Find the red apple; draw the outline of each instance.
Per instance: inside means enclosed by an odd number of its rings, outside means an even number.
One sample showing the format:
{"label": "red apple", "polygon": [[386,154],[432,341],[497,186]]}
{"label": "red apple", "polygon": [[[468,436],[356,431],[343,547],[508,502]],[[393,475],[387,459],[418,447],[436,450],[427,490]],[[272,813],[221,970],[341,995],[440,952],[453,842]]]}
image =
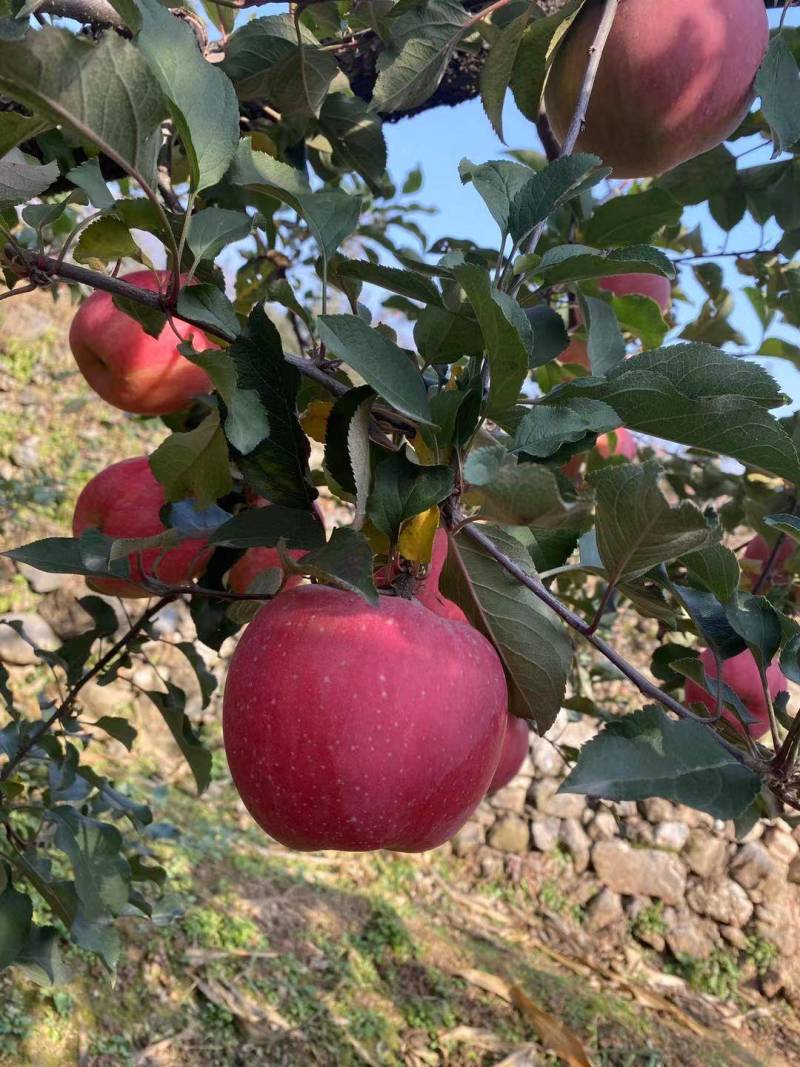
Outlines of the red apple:
{"label": "red apple", "polygon": [[558,362],[562,364],[578,364],[590,370],[590,364],[587,345],[584,340],[577,338],[571,338],[568,346],[558,357]]}
{"label": "red apple", "polygon": [[224,745],[234,783],[251,815],[267,833],[292,849],[320,849],[421,851],[441,845],[463,825],[485,793],[497,765],[504,737],[507,693],[502,665],[492,646],[475,630],[439,617],[417,602],[384,595],[374,608],[355,595],[316,584],[287,591],[264,606],[246,629],[230,662],[223,706]]}
{"label": "red apple", "polygon": [[528,721],[509,713],[507,717],[507,724],[505,737],[499,761],[488,790],[490,794],[499,791],[511,782],[519,772],[528,753],[529,745],[530,727]]}
{"label": "red apple", "polygon": [[611,434],[604,434],[599,437],[595,446],[597,450],[604,459],[612,455],[622,456],[632,461],[636,459],[637,453],[637,446],[635,438],[626,428],[622,427],[613,432],[613,440]]}
{"label": "red apple", "polygon": [[[577,142],[578,151],[598,154],[618,178],[659,175],[723,142],[739,125],[753,100],[753,81],[766,51],[769,29],[763,0],[625,0],[619,7],[601,60],[584,125]],[[545,95],[546,112],[557,139],[563,142],[572,119],[604,5],[592,1],[583,8],[557,52],[548,77]]]}
{"label": "red apple", "polygon": [[[183,410],[196,395],[211,393],[213,386],[206,373],[179,353],[177,347],[181,340],[190,341],[197,350],[218,347],[199,329],[174,319],[173,328],[167,322],[157,339],[148,335],[136,321],[116,308],[109,293],[97,290],[81,305],[71,325],[69,343],[79,368],[88,383],[105,401],[126,412],[149,415],[161,415]],[[125,276],[124,280],[140,288],[155,292],[169,282],[168,272],[138,271]]]}
{"label": "red apple", "polygon": [[[747,546],[744,555],[745,560],[751,561],[754,567],[753,572],[745,571],[745,583],[751,588],[755,585],[764,566],[771,555],[773,546],[769,545],[762,537],[757,535]],[[770,574],[769,585],[778,586],[788,585],[791,581],[791,576],[783,569],[783,565],[793,554],[796,545],[791,539],[787,538],[781,544]]]}
{"label": "red apple", "polygon": [[599,288],[617,296],[636,295],[647,297],[656,302],[663,313],[668,313],[672,300],[672,289],[670,280],[660,275],[646,273],[634,274],[613,275],[601,279],[598,284]]}
{"label": "red apple", "polygon": [[[751,652],[747,650],[723,662],[722,681],[736,693],[753,716],[753,720],[748,726],[749,733],[755,740],[761,737],[770,729],[768,710],[756,662]],[[703,703],[713,714],[717,698],[689,678],[685,688],[686,704]],[[767,669],[766,674],[769,692],[772,699],[787,688],[787,680],[776,663],[772,663]],[[704,650],[699,658],[709,680],[716,679],[718,670],[711,650]],[[724,709],[722,717],[741,733],[742,725],[732,711]]]}
{"label": "red apple", "polygon": [[416,598],[429,609],[441,617],[467,625],[471,625],[466,615],[460,607],[441,593],[439,586],[440,579],[447,557],[449,545],[446,529],[440,527],[436,532],[433,543],[432,556],[425,579],[420,583],[416,591]]}
{"label": "red apple", "polygon": [[[142,456],[115,463],[92,478],[77,497],[73,518],[73,534],[77,537],[86,529],[93,528],[116,538],[146,538],[160,533],[165,529],[159,517],[159,510],[165,505],[163,488],[150,469],[148,457]],[[172,585],[185,584],[204,569],[210,553],[204,540],[188,540],[169,550],[155,548],[130,556],[130,580],[111,578],[88,579],[87,583],[91,588],[106,595],[125,597],[145,597],[154,595],[136,581],[146,575]]]}

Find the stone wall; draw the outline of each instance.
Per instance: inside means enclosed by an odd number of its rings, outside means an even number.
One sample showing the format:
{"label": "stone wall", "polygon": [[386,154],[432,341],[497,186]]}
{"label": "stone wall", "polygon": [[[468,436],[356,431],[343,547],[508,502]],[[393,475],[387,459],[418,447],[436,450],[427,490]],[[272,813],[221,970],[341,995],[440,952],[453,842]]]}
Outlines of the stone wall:
{"label": "stone wall", "polygon": [[562,713],[545,739],[531,734],[531,751],[519,775],[505,788],[488,799],[449,845],[456,856],[472,859],[484,876],[503,876],[526,881],[547,905],[547,889],[569,904],[583,926],[609,948],[632,938],[679,961],[706,960],[721,952],[759,962],[757,977],[762,992],[770,996],[781,994],[800,1007],[800,831],[781,819],[758,823],[742,840],[736,841],[733,825],[661,799],[613,804],[557,791],[567,769],[558,749],[580,748],[598,729],[594,720]]}

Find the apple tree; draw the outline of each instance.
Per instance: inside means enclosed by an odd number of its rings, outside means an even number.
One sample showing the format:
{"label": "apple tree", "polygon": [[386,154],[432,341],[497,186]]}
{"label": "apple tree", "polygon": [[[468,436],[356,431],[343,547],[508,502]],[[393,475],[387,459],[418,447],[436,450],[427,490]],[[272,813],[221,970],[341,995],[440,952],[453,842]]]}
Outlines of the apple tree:
{"label": "apple tree", "polygon": [[[800,363],[800,349],[774,327],[800,327],[799,37],[782,2],[681,0],[309,1],[272,15],[246,0],[205,0],[195,9],[134,0],[0,0],[0,257],[7,300],[44,288],[82,300],[70,338],[78,366],[102,403],[163,419],[164,439],[153,453],[99,471],[76,502],[74,531],[7,550],[10,559],[87,578],[89,629],[40,657],[51,671],[33,717],[0,664],[0,966],[17,965],[48,981],[61,975],[59,944],[67,936],[114,968],[120,951],[118,916],[160,917],[165,874],[150,855],[148,807],[97,770],[91,754],[106,734],[132,747],[136,733],[123,716],[86,719],[81,692],[138,662],[161,609],[180,598],[189,604],[198,639],[178,647],[196,671],[206,707],[215,688],[201,654],[247,627],[232,662],[225,701],[225,743],[235,783],[256,818],[283,842],[301,847],[430,847],[457,829],[492,783],[506,733],[519,737],[519,718],[543,734],[563,705],[604,719],[603,730],[578,756],[564,788],[615,801],[663,796],[747,827],[760,817],[800,811],[799,722],[787,685],[800,682],[798,423],[774,379],[749,354]],[[467,126],[458,173],[497,228],[490,248],[461,235],[426,247],[415,172],[399,188],[389,179],[383,125],[478,96],[499,138],[508,94],[530,123],[532,149],[472,160]],[[178,686],[148,693],[203,792],[210,779],[211,754]],[[574,657],[581,647],[627,679],[639,710],[609,717]],[[650,669],[634,665],[611,638],[610,624],[621,609],[648,621]],[[700,204],[726,234],[746,218],[762,229],[757,248],[719,250],[689,218]],[[759,352],[748,351],[733,314],[746,301],[762,325]],[[349,517],[326,531],[316,501],[322,487]],[[121,632],[107,596],[125,596],[132,624]],[[699,308],[681,299],[684,284],[704,293]],[[384,713],[398,749],[376,734]],[[315,808],[315,834],[299,824]]]}

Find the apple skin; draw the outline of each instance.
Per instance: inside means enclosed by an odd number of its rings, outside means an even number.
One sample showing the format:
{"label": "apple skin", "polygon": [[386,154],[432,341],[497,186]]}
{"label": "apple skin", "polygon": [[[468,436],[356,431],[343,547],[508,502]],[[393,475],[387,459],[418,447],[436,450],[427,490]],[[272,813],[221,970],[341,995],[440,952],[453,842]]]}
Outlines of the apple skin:
{"label": "apple skin", "polygon": [[449,547],[446,529],[439,527],[434,537],[431,560],[426,577],[419,585],[416,592],[417,599],[429,609],[441,617],[470,626],[468,618],[460,607],[442,594],[439,588],[439,581],[446,562]]}
{"label": "apple skin", "polygon": [[[770,730],[768,710],[762,688],[757,665],[750,650],[745,651],[723,662],[722,679],[740,698],[755,719],[747,726],[751,738],[758,739]],[[685,690],[686,704],[703,703],[713,714],[716,704],[715,697],[691,679],[687,679]],[[777,664],[773,663],[767,668],[766,674],[769,692],[773,700],[779,693],[787,688],[787,681]],[[709,679],[715,679],[717,675],[716,663],[710,650],[706,649],[700,656],[700,660]],[[742,733],[742,725],[731,710],[725,709],[721,716],[738,732]]]}
{"label": "apple skin", "polygon": [[568,347],[557,357],[560,364],[577,364],[591,370],[587,345],[585,341],[578,338],[571,338]]}
{"label": "apple skin", "polygon": [[612,444],[611,435],[605,433],[599,437],[595,446],[597,450],[604,459],[612,455],[623,456],[629,460],[635,460],[637,455],[637,443],[632,434],[626,428],[622,427],[613,432],[617,441]]}
{"label": "apple skin", "polygon": [[[147,455],[121,461],[111,465],[92,478],[78,495],[73,516],[73,535],[77,537],[86,529],[93,528],[113,537],[138,538],[154,536],[165,529],[159,517],[159,511],[164,505],[164,489],[152,473]],[[151,592],[136,582],[144,573],[171,585],[184,585],[204,570],[211,551],[204,540],[187,540],[165,552],[160,548],[148,549],[141,553],[141,567],[135,555],[130,557],[130,580],[111,578],[86,579],[90,588],[106,595],[132,598],[153,596]]]}
{"label": "apple skin", "polygon": [[527,756],[529,748],[530,730],[528,721],[524,719],[509,713],[507,717],[507,727],[499,762],[487,792],[491,794],[500,790],[510,783],[519,772]]}
{"label": "apple skin", "polygon": [[672,299],[672,288],[670,280],[660,275],[647,273],[614,275],[599,280],[598,288],[617,296],[636,295],[648,297],[657,303],[663,313],[667,313],[671,307]]}
{"label": "apple skin", "polygon": [[[783,565],[793,554],[795,547],[794,541],[787,538],[780,545],[777,556],[771,571],[769,585],[774,586],[785,586],[791,582],[791,576],[783,569]],[[772,553],[772,547],[758,534],[748,545],[744,553],[744,558],[761,567],[766,563]],[[750,588],[756,585],[760,571],[756,573],[745,573],[744,577],[746,585]]]}
{"label": "apple skin", "polygon": [[[207,373],[178,353],[176,331],[182,340],[190,341],[198,351],[218,347],[199,328],[173,320],[174,331],[167,322],[157,339],[148,335],[136,321],[116,308],[109,293],[96,290],[81,306],[71,324],[69,343],[76,362],[88,384],[106,402],[126,412],[147,415],[162,415],[184,410],[195,396],[210,393],[213,387]],[[147,291],[157,291],[168,283],[169,274],[165,272],[136,271],[122,279]]]}
{"label": "apple skin", "polygon": [[484,796],[498,763],[506,726],[507,691],[502,665],[493,647],[475,630],[439,617],[418,602],[383,595],[375,608],[353,594],[318,585],[303,585],[265,604],[246,629],[230,662],[223,704],[224,744],[234,784],[255,821],[276,840],[293,849],[424,851],[439,846],[461,827]]}
{"label": "apple skin", "polygon": [[[733,133],[745,116],[753,98],[753,82],[767,47],[769,30],[764,0],[624,0],[615,18],[600,64],[583,128],[577,142],[577,151],[597,154],[619,179],[659,175],[715,147]],[[602,4],[590,3],[582,11],[567,34],[551,66],[545,92],[545,110],[557,140],[563,143],[574,112],[589,55],[602,14]]]}

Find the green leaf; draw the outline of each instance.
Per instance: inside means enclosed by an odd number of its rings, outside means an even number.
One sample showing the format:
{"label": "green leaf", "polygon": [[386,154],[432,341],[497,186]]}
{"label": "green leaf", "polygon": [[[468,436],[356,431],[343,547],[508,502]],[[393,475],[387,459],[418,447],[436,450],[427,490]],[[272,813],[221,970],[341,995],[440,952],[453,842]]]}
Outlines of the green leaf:
{"label": "green leaf", "polygon": [[217,677],[208,668],[204,659],[193,642],[180,642],[175,645],[184,656],[194,672],[200,691],[203,710],[207,708],[212,696],[218,685]]}
{"label": "green leaf", "polygon": [[312,192],[304,172],[278,160],[264,152],[253,150],[250,139],[242,139],[239,144],[226,179],[230,184],[246,186],[279,198],[299,211],[299,198]]}
{"label": "green leaf", "polygon": [[522,113],[533,123],[538,119],[547,71],[556,49],[584,4],[585,0],[568,0],[559,10],[545,17],[534,20],[527,28],[523,34],[515,61],[511,85],[517,105]]}
{"label": "green leaf", "polygon": [[358,172],[375,195],[381,192],[387,164],[387,149],[380,119],[370,111],[367,103],[356,96],[337,92],[327,95],[319,115],[320,130],[330,141],[333,149],[331,159],[334,166]]}
{"label": "green leaf", "polygon": [[336,400],[330,411],[326,425],[324,463],[326,468],[345,492],[357,498],[360,485],[368,484],[367,458],[361,456],[361,471],[355,470],[352,444],[354,435],[351,429],[356,421],[356,435],[358,435],[359,424],[365,410],[368,411],[375,394],[371,386],[362,386],[351,390]]}
{"label": "green leaf", "polygon": [[528,455],[536,459],[543,459],[553,455],[565,444],[582,441],[590,434],[606,433],[620,428],[621,420],[612,407],[602,402],[589,399],[572,399],[545,405],[534,405],[523,417],[517,427],[514,442],[514,451]]}
{"label": "green leaf", "polygon": [[26,942],[15,962],[16,968],[26,974],[29,979],[42,986],[65,985],[70,979],[70,975],[61,958],[60,947],[61,934],[54,926],[39,927],[33,924]]}
{"label": "green leaf", "polygon": [[777,154],[790,150],[800,138],[800,69],[783,31],[772,37],[765,57],[757,74],[754,89],[761,98],[761,107],[764,117],[769,125]]}
{"label": "green leaf", "polygon": [[596,207],[590,219],[582,229],[582,235],[586,243],[603,249],[628,244],[645,244],[665,226],[676,226],[680,221],[683,206],[668,192],[656,186],[644,192],[633,195],[614,196]]}
{"label": "green leaf", "polygon": [[252,220],[245,213],[212,206],[202,210],[192,216],[187,237],[187,244],[194,257],[195,263],[205,259],[214,260],[223,249],[235,242],[243,239],[251,233]]}
{"label": "green leaf", "polygon": [[429,0],[422,6],[407,6],[391,20],[391,36],[390,47],[379,55],[377,64],[378,76],[374,87],[371,106],[374,111],[389,112],[414,108],[425,102],[437,87],[446,69],[452,54],[467,25],[469,17],[459,0]]}
{"label": "green leaf", "polygon": [[28,163],[23,154],[15,149],[0,159],[0,209],[23,203],[43,193],[51,186],[58,176],[59,168],[56,161],[44,165]]}
{"label": "green leaf", "polygon": [[[257,392],[251,389],[239,389],[237,369],[229,350],[207,350],[197,353],[188,342],[178,346],[180,351],[185,357],[205,370],[224,401],[227,409],[224,426],[225,434],[230,443],[244,456],[250,453],[269,435],[269,422]],[[235,331],[240,333],[240,326],[237,318]]]}
{"label": "green leaf", "polygon": [[465,355],[477,354],[483,350],[483,341],[480,331],[476,329],[474,320],[439,307],[428,305],[422,310],[414,326],[414,340],[420,355],[428,364],[453,362]]}
{"label": "green leaf", "polygon": [[411,356],[388,338],[382,331],[372,328],[360,317],[349,315],[325,315],[318,319],[319,337],[328,350],[349,365],[393,407],[399,412],[416,421],[430,424],[431,416],[424,382]]}
{"label": "green leaf", "polygon": [[532,7],[500,29],[494,40],[481,70],[480,79],[481,98],[485,112],[491,124],[501,141],[504,141],[502,118],[503,107],[524,32],[527,28],[533,13]]}
{"label": "green leaf", "polygon": [[373,552],[364,535],[350,527],[339,527],[334,529],[327,544],[307,554],[297,561],[287,557],[284,561],[288,569],[349,592],[356,593],[370,604],[377,605],[378,595],[373,578]]}
{"label": "green leaf", "polygon": [[652,797],[659,797],[706,812],[716,818],[726,820],[734,818],[746,810],[760,791],[760,778],[720,746],[708,728],[692,721],[674,722],[658,707],[651,706],[607,724],[599,735],[583,747],[576,765],[561,787],[560,791],[586,794],[616,801],[634,801]]}
{"label": "green leaf", "polygon": [[90,224],[81,234],[73,254],[76,262],[85,264],[97,259],[106,263],[127,257],[138,257],[139,249],[128,227],[114,216],[107,215]]}
{"label": "green leaf", "polygon": [[723,144],[683,164],[661,176],[658,180],[658,187],[666,190],[685,206],[702,203],[728,190],[737,180],[737,164],[734,156]]}
{"label": "green leaf", "polygon": [[479,449],[469,455],[464,468],[464,478],[468,487],[468,501],[481,507],[481,516],[509,525],[518,526],[532,525],[542,530],[550,530],[566,528],[575,529],[583,525],[588,515],[588,503],[568,504],[562,499],[554,471],[535,463],[516,464],[513,458],[507,455],[502,447]]}
{"label": "green leaf", "polygon": [[721,603],[725,603],[733,597],[739,585],[740,575],[739,563],[734,553],[722,544],[711,544],[702,549],[684,556],[681,561],[686,567],[690,577],[708,589]]}
{"label": "green leaf", "polygon": [[32,139],[49,128],[51,124],[49,120],[37,115],[25,115],[18,112],[9,110],[0,112],[0,157],[4,156],[12,149],[24,142]]}
{"label": "green leaf", "polygon": [[212,758],[210,752],[201,741],[185,711],[186,695],[182,689],[167,681],[165,684],[167,691],[147,691],[147,695],[162,715],[163,719],[190,768],[196,783],[198,794],[204,793],[210,782]]}
{"label": "green leaf", "polygon": [[701,512],[690,501],[684,501],[672,509],[659,489],[658,480],[662,469],[656,461],[649,461],[643,464],[626,464],[595,471],[588,479],[597,496],[597,544],[605,568],[614,581],[641,577],[654,567],[704,547],[710,541],[711,533]]}
{"label": "green leaf", "polygon": [[765,671],[775,656],[782,642],[782,631],[779,614],[765,597],[752,595],[748,593],[738,593],[726,606],[726,616],[731,626],[747,644],[760,668]]}
{"label": "green leaf", "polygon": [[231,490],[232,485],[227,445],[217,411],[212,411],[196,428],[185,432],[171,434],[150,457],[150,465],[154,475],[164,488],[166,502],[178,501],[190,497],[194,498],[200,507],[208,506]]}
{"label": "green leaf", "polygon": [[296,47],[272,68],[268,79],[270,87],[269,99],[284,117],[318,117],[331,85],[339,70],[334,56],[320,48],[304,45],[302,49]]}
{"label": "green leaf", "polygon": [[292,507],[309,509],[317,494],[311,483],[308,464],[310,444],[300,425],[297,415],[297,399],[301,378],[299,371],[284,359],[279,333],[260,306],[252,311],[245,327],[228,350],[236,367],[238,388],[255,392],[268,420],[270,435],[240,462],[248,484],[274,503]]}
{"label": "green leaf", "polygon": [[95,145],[126,169],[138,171],[147,182],[153,179],[162,120],[166,117],[166,101],[140,50],[116,34],[105,34],[97,44],[62,29],[46,27],[28,33],[22,41],[0,41],[0,92],[24,104],[53,124],[65,126],[83,142]]}
{"label": "green leaf", "polygon": [[86,192],[92,205],[96,208],[102,210],[113,208],[116,202],[115,198],[109,189],[102,175],[98,158],[92,158],[73,168],[67,172],[66,176],[69,181]]}
{"label": "green leaf", "polygon": [[0,868],[0,884],[6,883],[0,895],[0,970],[14,963],[24,946],[31,929],[33,909],[32,901],[27,895],[14,889],[11,883],[9,869],[5,863]]}
{"label": "green leaf", "polygon": [[713,594],[672,583],[670,588],[683,605],[694,622],[700,635],[711,648],[716,650],[723,660],[739,654],[745,650],[746,644],[733,628],[728,620],[725,608]]}
{"label": "green leaf", "polygon": [[335,283],[337,276],[349,279],[355,279],[375,285],[392,292],[429,305],[441,306],[442,298],[437,286],[428,278],[421,274],[406,270],[373,263],[367,260],[353,260],[337,257],[331,265],[330,279]]}
{"label": "green leaf", "polygon": [[515,242],[522,243],[539,223],[543,222],[557,208],[580,192],[601,181],[609,172],[599,169],[602,161],[598,157],[588,154],[578,154],[560,158],[549,164],[543,170],[533,174],[512,200],[509,221],[509,232]]}
{"label": "green leaf", "polygon": [[178,314],[194,321],[221,337],[236,337],[240,331],[241,327],[233,305],[222,290],[212,283],[201,283],[181,288],[179,293],[177,307]]}
{"label": "green leaf", "polygon": [[[494,645],[504,664],[509,690],[509,711],[534,721],[540,734],[545,733],[553,723],[563,701],[567,676],[572,662],[572,645],[559,620],[533,593],[511,576],[487,553],[462,533],[452,539],[442,579],[442,592],[462,607],[469,619]],[[482,530],[490,536],[500,550],[527,573],[533,573],[531,557],[518,541],[500,528],[483,526]]]}
{"label": "green leaf", "polygon": [[763,521],[767,525],[790,537],[795,541],[800,542],[800,518],[791,514],[778,514],[774,515],[766,516]]}
{"label": "green leaf", "polygon": [[621,328],[640,338],[646,348],[657,348],[662,344],[668,328],[658,304],[651,298],[637,294],[627,294],[622,297],[614,296],[611,301],[611,306]]}
{"label": "green leaf", "polygon": [[477,316],[486,349],[491,375],[487,414],[499,422],[517,401],[527,374],[533,346],[533,333],[529,321],[520,307],[512,298],[493,287],[488,272],[477,265],[466,263],[454,269],[455,277],[464,290]]}
{"label": "green leaf", "polygon": [[73,868],[75,887],[81,906],[84,920],[88,922],[121,914],[127,907],[130,889],[130,867],[121,853],[122,837],[116,827],[88,817],[68,806],[59,806],[50,810],[49,817],[56,824],[55,846],[66,854]]}
{"label": "green leaf", "polygon": [[459,172],[462,183],[471,181],[497,223],[502,235],[508,235],[510,226],[511,206],[517,195],[530,179],[532,175],[531,168],[511,161],[491,161],[484,164],[477,165],[465,158],[459,163]]}
{"label": "green leaf", "polygon": [[[240,99],[245,100],[269,97],[274,83],[271,73],[277,64],[297,50],[297,29],[290,13],[253,19],[236,30],[225,43],[225,57],[221,67],[235,85]],[[304,44],[313,45],[319,44],[316,38],[301,22],[300,28],[301,39]]]}
{"label": "green leaf", "polygon": [[232,548],[275,547],[282,538],[289,549],[312,549],[320,547],[325,541],[324,528],[312,511],[286,507],[276,504],[265,507],[250,508],[240,513],[218,527],[209,538],[209,544],[226,546]]}
{"label": "green leaf", "polygon": [[628,429],[729,456],[794,483],[800,481],[800,463],[792,440],[766,408],[782,404],[781,394],[772,378],[761,367],[703,344],[678,344],[638,355],[612,371],[605,383],[592,379],[576,380],[559,389],[557,399],[587,396],[603,400],[615,409]]}
{"label": "green leaf", "polygon": [[141,304],[137,301],[117,295],[112,297],[113,306],[135,320],[149,336],[157,340],[167,323],[166,314],[159,309]]}
{"label": "green leaf", "polygon": [[604,251],[580,245],[560,245],[547,250],[535,271],[548,285],[602,278],[611,275],[634,273],[649,273],[660,274],[671,279],[675,277],[675,269],[671,261],[663,252],[646,245]]}
{"label": "green leaf", "polygon": [[533,357],[531,361],[531,367],[539,367],[557,357],[568,347],[569,339],[563,319],[554,309],[544,305],[539,305],[532,308],[526,309],[526,314],[533,329],[534,339]]}
{"label": "green leaf", "polygon": [[25,563],[37,569],[50,573],[69,573],[87,576],[104,576],[127,577],[129,570],[127,560],[110,561],[110,554],[114,539],[91,529],[77,539],[61,537],[46,538],[15,549],[8,550],[2,554],[13,560]]}
{"label": "green leaf", "polygon": [[137,735],[137,731],[126,718],[103,716],[91,725],[100,729],[119,742],[130,752]]}
{"label": "green leaf", "polygon": [[581,296],[581,304],[588,330],[588,353],[592,373],[596,376],[605,376],[624,361],[626,352],[625,342],[612,306],[604,301],[591,297]]}
{"label": "green leaf", "polygon": [[369,498],[368,515],[375,526],[389,537],[392,542],[396,540],[402,523],[407,519],[419,514],[440,503],[451,493],[453,485],[453,473],[450,468],[442,466],[422,466],[409,460],[403,451],[396,451],[385,458],[377,465],[372,493]]}
{"label": "green leaf", "polygon": [[156,0],[115,0],[115,6],[134,33],[138,51],[145,59],[160,85],[188,158],[193,191],[201,191],[214,185],[223,178],[235,154],[239,139],[239,110],[233,84],[218,66],[207,62],[199,49],[197,39],[190,25],[176,18]]}

